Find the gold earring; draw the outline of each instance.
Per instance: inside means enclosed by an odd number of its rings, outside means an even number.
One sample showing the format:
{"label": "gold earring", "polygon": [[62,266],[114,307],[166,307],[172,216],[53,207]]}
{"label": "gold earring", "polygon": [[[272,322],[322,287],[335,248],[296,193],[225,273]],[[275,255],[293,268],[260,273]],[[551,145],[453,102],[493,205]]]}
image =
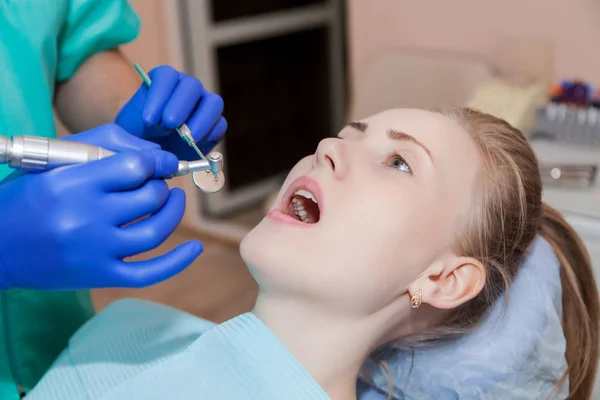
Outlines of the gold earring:
{"label": "gold earring", "polygon": [[422,294],[421,289],[418,289],[415,293],[411,298],[411,307],[415,309],[418,308],[419,308],[422,303]]}

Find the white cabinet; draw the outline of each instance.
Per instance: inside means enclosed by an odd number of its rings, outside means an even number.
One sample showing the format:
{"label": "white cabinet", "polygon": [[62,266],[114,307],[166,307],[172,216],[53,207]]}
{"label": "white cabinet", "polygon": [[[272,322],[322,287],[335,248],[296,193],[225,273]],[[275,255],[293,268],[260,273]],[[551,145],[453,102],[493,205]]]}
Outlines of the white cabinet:
{"label": "white cabinet", "polygon": [[[579,234],[584,242],[592,260],[597,286],[600,286],[600,184],[599,180],[589,189],[564,189],[545,187],[543,197],[545,202],[559,211]],[[600,148],[578,146],[534,141],[533,146],[541,162],[572,163],[592,163],[600,165]],[[591,399],[600,399],[600,369],[596,377],[595,391]]]}
{"label": "white cabinet", "polygon": [[[596,281],[600,283],[600,184],[598,180],[592,187],[585,189],[573,189],[546,187],[544,189],[543,198],[546,203],[560,211],[567,220],[583,239],[589,252],[593,259],[596,276]],[[600,165],[600,148],[578,146],[540,141],[533,141],[533,147],[542,163],[591,163]]]}

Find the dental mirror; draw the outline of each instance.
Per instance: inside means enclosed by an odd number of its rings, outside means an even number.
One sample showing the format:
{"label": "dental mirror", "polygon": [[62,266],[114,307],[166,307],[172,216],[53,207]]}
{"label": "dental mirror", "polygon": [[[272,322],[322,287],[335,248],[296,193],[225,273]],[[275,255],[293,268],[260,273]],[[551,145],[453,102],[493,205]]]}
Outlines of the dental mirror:
{"label": "dental mirror", "polygon": [[192,178],[194,183],[196,187],[206,194],[210,194],[215,193],[219,191],[224,187],[225,183],[225,177],[222,171],[220,171],[215,175],[209,170],[205,171],[197,171],[192,173]]}

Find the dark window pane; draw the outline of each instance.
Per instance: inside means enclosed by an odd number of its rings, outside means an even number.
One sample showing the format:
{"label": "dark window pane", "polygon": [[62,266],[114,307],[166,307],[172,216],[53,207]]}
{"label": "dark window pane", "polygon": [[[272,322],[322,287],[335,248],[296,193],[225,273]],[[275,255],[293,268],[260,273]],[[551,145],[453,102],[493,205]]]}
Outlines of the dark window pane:
{"label": "dark window pane", "polygon": [[219,48],[217,52],[220,86],[220,92],[225,102],[224,116],[229,120],[229,128],[224,140],[227,162],[228,185],[233,190],[257,182],[288,170],[302,157],[314,152],[319,141],[332,134],[329,76],[328,43],[328,28],[319,28],[263,40]]}
{"label": "dark window pane", "polygon": [[325,4],[327,0],[237,0],[214,0],[211,2],[212,6],[213,21],[217,22],[235,18],[253,16],[266,13],[290,9],[305,6],[319,4]]}

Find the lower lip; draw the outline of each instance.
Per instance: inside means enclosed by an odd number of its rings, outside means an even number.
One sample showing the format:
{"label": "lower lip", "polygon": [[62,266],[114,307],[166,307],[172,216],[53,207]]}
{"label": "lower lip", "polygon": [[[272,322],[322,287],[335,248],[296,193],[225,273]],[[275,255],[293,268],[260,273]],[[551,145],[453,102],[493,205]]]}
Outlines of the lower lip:
{"label": "lower lip", "polygon": [[285,214],[278,210],[271,210],[267,215],[268,218],[276,222],[277,222],[293,226],[309,227],[316,224],[308,224],[300,221],[286,214]]}

